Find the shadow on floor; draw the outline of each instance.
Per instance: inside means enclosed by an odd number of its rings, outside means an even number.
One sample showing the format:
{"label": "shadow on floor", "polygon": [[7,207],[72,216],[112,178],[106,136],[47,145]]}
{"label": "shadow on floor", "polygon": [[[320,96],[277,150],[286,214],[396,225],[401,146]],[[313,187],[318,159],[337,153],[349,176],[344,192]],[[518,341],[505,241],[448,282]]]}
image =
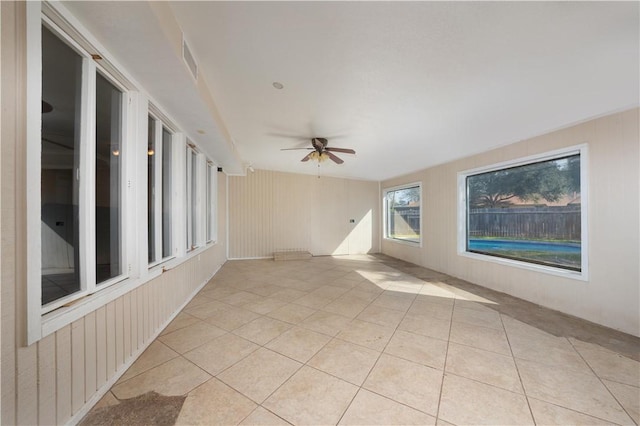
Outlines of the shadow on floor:
{"label": "shadow on floor", "polygon": [[499,292],[410,263],[405,261],[381,254],[372,255],[386,265],[427,282],[440,282],[455,288],[492,301],[493,303],[483,304],[488,308],[544,331],[557,337],[571,337],[582,341],[599,345],[636,361],[640,361],[640,352],[638,348],[640,344],[640,338],[569,315]]}

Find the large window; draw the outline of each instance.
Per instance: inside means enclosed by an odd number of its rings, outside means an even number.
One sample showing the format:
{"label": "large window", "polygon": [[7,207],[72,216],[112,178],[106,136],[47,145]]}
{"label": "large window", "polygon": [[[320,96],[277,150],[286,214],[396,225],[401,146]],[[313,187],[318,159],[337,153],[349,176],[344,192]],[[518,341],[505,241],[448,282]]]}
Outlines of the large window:
{"label": "large window", "polygon": [[216,194],[215,188],[216,180],[215,182],[216,172],[214,166],[211,162],[207,162],[206,191],[206,239],[208,243],[216,239],[214,231],[215,223],[215,208],[213,201]]}
{"label": "large window", "polygon": [[187,149],[183,152],[185,137],[160,108],[149,104],[149,96],[138,90],[125,71],[115,67],[103,50],[92,45],[91,37],[74,27],[59,14],[55,4],[47,2],[28,2],[27,7],[27,50],[26,131],[26,187],[35,189],[26,193],[27,211],[27,339],[30,344],[109,302],[160,273],[159,264],[172,266],[185,260],[216,240],[216,170],[212,161],[191,141],[187,141]]}
{"label": "large window", "polygon": [[96,282],[100,283],[122,274],[122,241],[121,234],[122,230],[121,217],[122,212],[121,167],[122,123],[123,93],[101,74],[96,75],[96,149],[95,187],[96,255]]}
{"label": "large window", "polygon": [[147,199],[148,233],[148,263],[154,264],[172,256],[171,200],[172,146],[172,134],[163,124],[160,120],[150,115],[148,119],[147,171],[148,177]]}
{"label": "large window", "polygon": [[42,27],[42,117],[41,140],[41,274],[42,304],[46,304],[79,291],[81,287],[79,256],[80,252],[79,233],[79,182],[76,174],[79,169],[81,143],[78,121],[82,106],[82,66],[83,58],[73,49],[46,27]]}
{"label": "large window", "polygon": [[411,185],[387,189],[384,192],[384,232],[385,238],[412,243],[421,243],[421,184],[413,184]]}
{"label": "large window", "polygon": [[173,254],[172,222],[173,218],[172,213],[172,193],[173,189],[172,182],[172,176],[173,170],[172,166],[173,158],[172,134],[163,126],[162,133],[162,207],[162,257],[167,258]]}
{"label": "large window", "polygon": [[41,303],[48,310],[95,290],[97,284],[106,285],[123,275],[122,193],[123,119],[125,104],[124,90],[97,68],[87,53],[74,46],[73,42],[50,28],[42,25],[42,66],[41,189],[40,193],[41,215]]}
{"label": "large window", "polygon": [[187,218],[186,224],[187,242],[187,251],[192,250],[199,246],[199,195],[198,162],[198,154],[192,145],[188,144],[186,148],[186,186],[185,188],[187,196],[186,214]]}
{"label": "large window", "polygon": [[583,224],[584,203],[582,175],[584,151],[578,149],[530,160],[465,174],[461,180],[465,197],[465,229],[464,252],[569,271],[582,272],[585,258]]}

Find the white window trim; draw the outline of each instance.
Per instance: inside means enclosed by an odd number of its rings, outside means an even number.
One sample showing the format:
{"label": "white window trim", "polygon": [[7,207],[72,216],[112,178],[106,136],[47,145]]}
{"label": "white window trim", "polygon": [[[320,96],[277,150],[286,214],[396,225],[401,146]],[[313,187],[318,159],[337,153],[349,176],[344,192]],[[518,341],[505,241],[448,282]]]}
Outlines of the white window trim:
{"label": "white window trim", "polygon": [[183,132],[174,133],[172,142],[173,156],[173,162],[172,181],[174,184],[172,190],[172,202],[173,234],[176,239],[172,242],[174,249],[174,256],[179,258],[187,255],[188,252],[186,248],[188,235],[186,231],[187,225],[187,208],[186,175],[187,171],[186,164],[186,147],[188,140]]}
{"label": "white window trim", "polygon": [[[108,73],[104,67],[97,65],[96,69],[107,81],[115,86],[122,93],[121,118],[121,137],[120,148],[122,159],[120,174],[120,197],[121,202],[120,211],[120,262],[122,270],[120,275],[99,283],[95,282],[95,287],[91,293],[127,279],[132,268],[129,253],[129,248],[133,242],[131,233],[126,232],[130,219],[125,210],[131,200],[131,168],[127,166],[128,161],[134,154],[135,129],[132,125],[132,112],[131,108],[133,93],[122,83]],[[89,242],[93,251],[93,258],[95,258],[95,207],[95,191],[91,188],[85,188],[91,198],[91,209],[88,213],[91,218],[87,223],[91,226],[91,230]],[[92,169],[89,173],[95,176],[95,122],[91,130],[92,140],[90,140],[92,154],[91,165]],[[95,270],[95,262],[86,261],[85,265],[91,263]],[[80,252],[89,253],[88,249]],[[95,108],[95,100],[93,100],[93,108]],[[96,183],[93,179],[91,187]],[[95,80],[95,72],[92,76]],[[96,96],[92,92],[91,96]]]}
{"label": "white window trim", "polygon": [[[186,157],[184,162],[186,183],[185,187],[186,191],[186,200],[185,207],[186,223],[185,232],[187,233],[185,246],[187,253],[207,245],[206,226],[206,182],[207,178],[206,173],[206,168],[208,160],[204,154],[189,140],[187,140],[185,152]],[[195,198],[193,198],[193,187],[195,184]]]}
{"label": "white window trim", "polygon": [[196,210],[196,221],[197,225],[196,230],[196,248],[201,247],[206,245],[206,196],[205,192],[207,187],[206,182],[206,162],[207,160],[205,156],[202,152],[198,152],[196,159],[196,174],[197,184],[196,188],[197,192],[196,202],[195,206]]}
{"label": "white window trim", "polygon": [[195,230],[197,225],[194,221],[195,200],[193,200],[193,180],[194,156],[194,152],[197,157],[197,152],[194,144],[189,140],[187,140],[187,144],[183,150],[185,153],[184,165],[185,169],[185,202],[186,238],[186,251],[190,252],[197,248]]}
{"label": "white window trim", "polygon": [[[185,184],[185,136],[159,109],[149,105],[150,96],[139,92],[139,86],[76,18],[57,2],[27,2],[26,7],[26,172],[26,209],[27,231],[26,245],[27,265],[27,313],[26,342],[31,344],[88,314],[157,277],[166,270],[171,269],[199,255],[211,246],[203,245],[186,254],[185,216],[183,209],[186,197],[182,189]],[[122,119],[124,132],[121,149],[123,153],[122,174],[122,204],[128,211],[122,217],[121,230],[123,234],[121,256],[128,261],[122,263],[123,275],[101,283],[90,292],[85,287],[64,301],[69,304],[48,312],[42,307],[41,264],[41,182],[41,102],[42,84],[41,28],[44,22],[50,27],[84,58],[87,52],[101,54],[100,64],[91,59],[83,61],[84,85],[91,85],[98,71],[123,92],[123,102]],[[146,156],[134,155],[126,150],[135,151],[147,143],[147,118],[151,109],[173,134],[172,191],[173,200],[172,207],[172,256],[153,268],[148,268],[146,225],[141,227],[136,224],[146,223]],[[84,246],[95,250],[95,216],[84,211],[78,236],[85,239]],[[82,129],[84,141],[95,140],[95,121],[87,108],[83,107]],[[90,267],[95,271],[94,252],[81,250],[81,274],[92,274]],[[85,168],[95,168],[95,143],[90,143],[81,152]],[[95,192],[87,188],[81,188],[85,209],[95,205]],[[83,103],[96,104],[86,97]]]}
{"label": "white window trim", "polygon": [[[171,134],[171,153],[173,154],[176,141],[176,135],[175,128],[172,124],[168,123],[163,114],[159,113],[157,108],[150,104],[147,116],[152,117],[155,121],[155,156],[154,161],[156,162],[155,171],[156,193],[160,193],[161,197],[155,197],[154,208],[156,212],[162,211],[162,204],[164,195],[163,180],[162,182],[164,152],[163,139],[163,132],[165,128]],[[171,226],[171,254],[168,256],[163,256],[162,243],[163,245],[163,225],[162,221],[158,222],[156,217],[154,233],[156,259],[146,264],[149,269],[157,268],[159,266],[176,257],[175,242],[175,221],[172,220]],[[172,192],[175,190],[174,177],[174,172],[171,173]],[[172,168],[175,167],[175,160],[172,156]],[[173,219],[173,203],[172,204],[172,217]],[[149,207],[145,206],[145,211]],[[146,243],[148,248],[148,240]],[[146,238],[148,239],[148,233]]]}
{"label": "white window trim", "polygon": [[162,161],[163,159],[163,123],[154,117],[155,121],[155,139],[154,143],[155,151],[153,158],[154,163],[154,206],[153,206],[155,218],[154,236],[155,248],[154,246],[155,258],[152,263],[157,263],[163,261],[162,252],[162,242],[163,237],[162,232],[162,214],[159,218],[157,213],[162,211],[163,193],[162,169],[163,165]]}
{"label": "white window trim", "polygon": [[[212,244],[216,244],[217,240],[217,209],[218,205],[217,200],[217,187],[218,183],[217,178],[217,165],[211,161],[207,160],[205,171],[208,171],[208,168],[211,168],[211,178],[207,177],[207,181],[209,185],[209,189],[210,203],[209,207],[211,212],[211,217],[207,226],[205,232],[210,229],[212,233],[206,233],[206,243],[210,245]],[[205,212],[205,220],[207,219]]]}
{"label": "white window trim", "polygon": [[[424,227],[423,216],[423,202],[422,181],[398,185],[393,187],[383,188],[382,193],[382,217],[383,223],[382,238],[387,241],[414,247],[422,247],[423,243],[423,231]],[[412,241],[393,238],[388,236],[387,221],[387,194],[390,192],[405,189],[413,188],[418,186],[420,194],[419,206],[420,210],[420,232],[419,241]]]}
{"label": "white window trim", "polygon": [[42,320],[41,247],[41,231],[40,227],[41,217],[41,184],[40,180],[41,172],[41,110],[38,106],[41,102],[42,85],[41,30],[42,21],[41,6],[40,2],[26,2],[26,9],[26,84],[26,129],[27,145],[26,149],[27,227],[27,256],[30,260],[27,264],[27,343],[30,344],[42,338],[42,331],[41,324]]}
{"label": "white window trim", "polygon": [[[588,199],[589,190],[588,183],[588,143],[582,144],[511,160],[459,172],[457,173],[458,211],[457,254],[462,257],[504,265],[588,282],[589,274],[589,257],[588,212],[589,208]],[[467,228],[466,210],[467,206],[467,197],[466,180],[468,176],[545,161],[568,156],[580,154],[580,170],[581,224],[581,272],[522,261],[491,256],[478,253],[468,252],[466,248]]]}
{"label": "white window trim", "polygon": [[[120,171],[120,196],[123,207],[129,198],[127,168],[124,163],[129,156],[131,136],[129,123],[130,105],[130,92],[126,86],[111,76],[107,71],[92,60],[90,54],[69,37],[66,32],[44,14],[41,18],[41,25],[45,24],[56,35],[70,45],[82,58],[82,87],[80,129],[81,148],[79,166],[76,170],[76,178],[79,182],[79,247],[79,265],[75,265],[80,268],[80,289],[74,293],[51,302],[41,307],[41,313],[45,314],[102,289],[127,279],[130,271],[127,248],[129,244],[128,238],[130,234],[126,232],[127,218],[122,209],[120,211],[120,234],[119,261],[122,269],[120,275],[99,283],[96,280],[96,263],[89,260],[96,258],[95,220],[96,196],[95,191],[96,123],[95,119],[96,111],[96,78],[98,73],[121,92],[120,145],[123,160]],[[28,195],[37,203],[41,203],[40,182],[37,182],[37,192]],[[37,174],[29,173],[34,177],[40,177],[41,172],[38,170]],[[34,230],[40,239],[40,229]],[[39,271],[36,279],[41,280]],[[41,263],[40,253],[38,257]],[[40,136],[38,131],[38,141]]]}

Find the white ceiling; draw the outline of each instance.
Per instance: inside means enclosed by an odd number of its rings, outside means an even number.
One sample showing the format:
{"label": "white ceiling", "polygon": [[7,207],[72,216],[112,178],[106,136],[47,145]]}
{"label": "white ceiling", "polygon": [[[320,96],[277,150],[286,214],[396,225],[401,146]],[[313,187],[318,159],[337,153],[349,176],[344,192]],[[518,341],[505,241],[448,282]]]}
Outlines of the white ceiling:
{"label": "white ceiling", "polygon": [[[223,165],[233,172],[240,167],[227,138],[232,137],[242,161],[256,168],[316,174],[317,164],[299,162],[307,151],[283,151],[279,149],[306,145],[305,137],[329,137],[329,146],[354,148],[358,155],[341,154],[345,164],[322,163],[320,173],[326,175],[381,180],[507,144],[614,111],[640,105],[639,2],[173,2],[169,4],[190,45],[221,117],[215,119],[189,89],[187,79],[173,77],[171,88],[161,69],[165,63],[150,59],[156,55],[177,73],[177,58],[167,58],[159,24],[139,3],[66,3],[145,86],[192,134],[207,121],[209,129],[199,142],[217,146]],[[274,81],[283,83],[284,90],[273,89]],[[190,97],[174,96],[185,89]]]}

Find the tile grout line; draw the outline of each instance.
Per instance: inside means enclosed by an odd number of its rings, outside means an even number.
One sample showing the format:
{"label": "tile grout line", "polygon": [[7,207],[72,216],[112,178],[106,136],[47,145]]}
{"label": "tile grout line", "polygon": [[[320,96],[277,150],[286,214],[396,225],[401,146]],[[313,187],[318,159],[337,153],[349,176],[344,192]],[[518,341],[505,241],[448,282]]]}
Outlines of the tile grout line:
{"label": "tile grout line", "polygon": [[[320,308],[316,308],[306,307],[315,310],[314,314],[320,312],[347,318],[349,323],[344,327],[337,327],[341,330],[334,335],[326,334],[306,327],[302,325],[308,317],[303,319],[297,323],[292,323],[267,316],[271,311],[264,314],[252,311],[242,306],[231,305],[219,299],[210,298],[209,296],[203,295],[204,298],[214,300],[233,308],[240,309],[244,309],[260,316],[254,320],[261,318],[268,318],[284,322],[290,326],[284,332],[279,334],[264,344],[257,344],[258,348],[236,361],[230,366],[221,371],[217,374],[213,375],[188,359],[184,355],[208,343],[206,342],[188,351],[183,354],[176,351],[163,342],[159,340],[162,336],[158,336],[155,340],[177,353],[177,356],[131,377],[127,381],[139,376],[147,371],[165,364],[179,357],[203,371],[210,377],[204,382],[189,391],[185,394],[185,398],[204,384],[211,380],[211,378],[215,378],[225,385],[242,395],[250,401],[255,402],[250,398],[216,377],[226,371],[251,355],[260,348],[263,348],[270,351],[301,364],[291,375],[286,378],[284,382],[266,397],[261,403],[257,403],[255,408],[246,416],[240,422],[244,421],[260,407],[277,417],[289,423],[287,420],[262,405],[276,392],[284,386],[295,375],[305,366],[341,381],[353,385],[357,388],[353,396],[340,416],[338,423],[342,420],[347,412],[353,404],[354,400],[363,389],[374,394],[416,411],[429,415],[431,414],[395,400],[394,398],[383,395],[365,388],[364,385],[378,365],[382,355],[392,356],[394,355],[384,353],[399,330],[399,327],[408,316],[410,309],[415,305],[417,300],[420,300],[418,294],[414,293],[413,298],[408,308],[404,310],[402,317],[393,330],[383,347],[378,353],[374,363],[359,386],[352,383],[333,374],[325,372],[310,365],[309,362],[328,345],[335,341],[343,341],[364,348],[371,350],[372,348],[337,337],[352,324],[357,319],[372,325],[381,326],[381,324],[357,318],[385,293],[392,293],[394,290],[389,290],[387,285],[386,287],[361,309],[356,316],[352,318],[339,314],[323,310],[327,305]],[[265,346],[269,344],[294,328],[294,327],[302,329],[328,337],[328,341],[321,346],[311,357],[304,362],[301,362],[270,348]],[[530,401],[542,401],[551,405],[555,406],[580,414],[588,416],[597,420],[599,418],[594,415],[583,413],[579,411],[542,400],[533,397],[529,397],[524,386],[523,378],[516,360],[521,358],[516,358],[512,347],[512,343],[507,332],[507,326],[502,313],[498,312],[501,324],[510,349],[511,359],[513,360],[526,401],[533,421],[536,421]],[[450,347],[453,324],[453,319],[456,307],[468,310],[460,302],[463,300],[455,298],[451,310],[449,324],[448,337],[446,340],[446,346],[444,362],[442,369],[442,375],[438,400],[438,404],[436,412],[436,423],[440,418],[440,411],[443,393],[448,357],[448,351]],[[348,283],[333,285],[339,280],[351,272],[346,272],[338,276],[323,284],[319,284],[318,278],[311,282],[301,279],[295,278],[296,281],[305,282],[319,286],[310,291],[304,290],[305,296],[311,294],[315,291],[327,286],[331,286],[344,288],[347,287],[347,291],[341,294],[336,299],[331,299],[331,303],[343,297],[351,291],[357,288],[357,284],[364,282],[368,282],[365,280],[360,281],[355,285]],[[609,388],[604,382],[604,379],[599,376],[574,344],[570,341],[571,346],[575,350],[604,387],[631,420],[635,425],[637,423],[627,410],[618,400]],[[270,299],[270,296],[264,296],[252,292],[251,289],[236,287],[230,284],[216,283],[225,285],[225,288],[233,289],[237,292],[247,292],[259,296],[264,299]],[[219,336],[207,342],[211,342],[228,334],[241,338],[255,344],[256,343],[233,332],[245,324],[232,330],[228,330],[218,327],[225,332],[222,336]],[[201,323],[215,326],[215,324],[209,324],[206,319],[201,319],[188,313],[183,310],[182,312],[195,318]],[[469,380],[503,390],[509,390],[474,379]],[[284,307],[290,304],[294,306],[306,306],[297,304],[293,301],[277,299],[285,303]],[[284,271],[277,271],[281,276],[274,275],[276,279],[288,276],[286,272],[290,273],[294,271]],[[257,280],[256,275],[260,274],[261,270],[250,273],[251,281]],[[406,275],[413,277],[414,275],[397,268],[389,267]],[[328,270],[336,272],[340,266],[336,266],[326,265],[330,268]],[[419,365],[424,366],[425,364],[407,359],[406,361]],[[420,336],[420,334],[409,331],[401,330],[412,335]],[[449,373],[453,376],[464,377],[453,373]],[[517,395],[523,395],[517,392],[509,391]],[[428,283],[425,279],[419,278],[423,282]],[[289,289],[293,287],[282,287],[283,289]],[[405,359],[400,356],[395,356],[399,359]],[[173,331],[181,331],[184,327]],[[307,275],[307,277],[316,278],[316,276],[311,276]],[[461,345],[475,348],[475,347],[462,344]],[[479,326],[485,328],[492,329],[492,327],[487,327]],[[371,284],[376,285],[372,281],[368,281]],[[198,305],[191,307],[195,309]],[[486,352],[494,353],[492,350]],[[612,381],[618,383],[617,379]],[[215,287],[219,289],[224,287]],[[501,353],[500,356],[506,356]],[[276,283],[271,285],[277,286]],[[386,265],[383,261],[382,265]],[[424,288],[424,283],[421,288]],[[109,390],[110,394],[113,391]]]}
{"label": "tile grout line", "polygon": [[[449,330],[448,335],[445,352],[445,358],[442,373],[442,379],[440,385],[440,389],[438,398],[438,402],[436,414],[436,425],[440,417],[440,410],[442,398],[442,394],[444,389],[444,383],[446,372],[447,363],[449,346],[450,346],[451,331],[453,326],[453,316],[455,311],[457,298],[454,295],[453,304],[451,311],[449,323]],[[441,419],[445,422],[447,420]]]}
{"label": "tile grout line", "polygon": [[[293,328],[297,326],[297,324],[293,324],[282,321],[293,326],[263,344],[259,344],[236,334],[231,332],[229,332],[240,338],[252,342],[260,347],[213,376],[213,377],[220,381],[246,398],[255,403],[260,407],[272,413],[278,417],[281,418],[289,424],[290,422],[262,405],[296,374],[304,367],[307,366],[307,362],[303,363],[286,355],[266,347],[266,345],[275,340]],[[261,348],[273,352],[288,359],[300,364],[300,366],[282,383],[278,386],[261,402],[255,401],[247,395],[235,388],[230,384],[217,377],[218,376],[236,365]],[[252,321],[258,320],[262,317],[273,319],[265,315],[267,314],[260,314],[261,316]],[[321,347],[318,352],[324,348],[332,339],[331,339]],[[325,334],[321,333],[317,333],[320,334]],[[241,326],[237,328],[243,327]],[[307,330],[310,331],[314,330]]]}
{"label": "tile grout line", "polygon": [[[350,402],[345,409],[337,423],[338,425],[346,413],[357,396],[363,388],[364,385],[370,376],[372,371],[376,368],[381,357],[398,329],[399,326],[406,316],[409,310],[417,298],[417,293],[413,298],[411,303],[405,312],[403,316],[394,329],[389,339],[380,352],[376,360],[364,379],[356,392]],[[354,320],[365,310],[369,307],[377,300],[382,296],[387,289],[385,288],[382,292],[367,305],[360,312],[350,323]],[[406,405],[399,402],[394,399],[389,398],[383,395],[379,395],[388,399],[406,406]],[[340,340],[344,340],[337,337],[340,333],[335,337]],[[366,387],[365,390],[370,391]],[[379,325],[378,323],[373,325]],[[348,343],[353,343],[352,341]],[[357,346],[362,346],[361,344]],[[403,273],[405,272],[399,271]]]}
{"label": "tile grout line", "polygon": [[[257,407],[261,407],[268,411],[271,412],[271,411],[264,407],[262,407],[262,403],[270,397],[279,387],[275,390],[268,396],[265,399],[261,404],[253,400],[248,396],[228,383],[217,377],[254,353],[260,348],[272,351],[268,347],[267,349],[265,345],[276,339],[284,333],[284,332],[275,337],[267,342],[263,345],[257,343],[247,339],[232,332],[239,328],[262,317],[273,319],[265,315],[267,314],[262,314],[247,310],[261,316],[249,322],[240,326],[233,330],[226,330],[222,329],[227,332],[226,333],[200,345],[194,348],[189,351],[194,350],[218,338],[228,334],[231,334],[239,338],[241,338],[259,346],[259,348],[252,351],[243,357],[239,359],[231,365],[222,370],[216,374],[212,374],[205,370],[197,364],[193,363],[182,354],[178,353],[184,360],[194,365],[201,370],[207,374],[211,376],[208,380],[188,392],[185,397],[187,397],[193,391],[197,389],[209,381],[214,378],[230,388],[237,392],[244,397],[251,401],[255,403]],[[241,306],[237,306],[228,304],[218,299],[211,299],[226,305],[240,309],[245,309]],[[289,378],[296,374],[304,365],[303,363],[285,382],[289,380]],[[206,323],[206,319],[201,319],[195,316],[200,322]],[[232,286],[230,287],[239,290],[238,292],[245,291],[247,290],[238,289]],[[245,417],[240,422],[244,421],[251,413]],[[275,351],[274,352],[286,357],[286,356]],[[296,362],[300,362],[288,357],[287,358],[291,359]],[[274,413],[273,414],[280,418],[282,418]],[[285,331],[285,332],[291,329],[291,327]],[[264,296],[260,296],[263,297],[267,298]],[[291,324],[286,322],[284,323]],[[221,329],[223,328],[217,327]],[[255,409],[251,412],[255,411]]]}
{"label": "tile grout line", "polygon": [[[214,375],[205,370],[198,365],[192,362],[184,356],[185,355],[174,350],[178,355],[178,356],[171,359],[162,363],[157,366],[153,367],[154,368],[167,363],[168,362],[178,357],[180,357],[187,362],[195,366],[206,374],[210,376],[212,376],[203,383],[190,390],[185,396],[185,398],[188,397],[189,393],[199,388],[205,383],[209,381],[213,378],[220,381],[224,384],[245,397],[246,398],[251,401],[254,401],[253,400],[243,393],[229,384],[223,381],[217,377],[217,376],[221,374],[225,371],[234,366],[255,352],[256,351],[253,351],[242,358],[236,361],[235,363]],[[268,395],[262,403],[257,403],[257,406],[259,406],[270,412],[272,412],[262,405],[267,399],[268,399],[290,379],[294,375],[298,373],[304,366],[308,366],[308,361],[304,363],[300,363],[300,361],[296,360],[278,352],[267,347],[265,346],[274,340],[275,340],[283,334],[295,327],[299,326],[299,324],[294,324],[283,321],[283,322],[288,324],[292,326],[284,332],[275,337],[264,344],[258,344],[259,347],[267,350],[272,351],[280,355],[290,359],[301,364],[300,367],[279,386],[270,394]],[[323,333],[319,333],[331,338],[316,352],[316,354],[320,351],[328,344],[334,339],[338,337],[334,336],[329,336]],[[226,331],[226,333],[211,340],[208,342],[212,341],[227,334],[232,334],[240,338],[245,338],[241,336],[236,335],[238,334],[233,333],[234,330],[229,331],[229,330],[220,329]],[[211,299],[232,307],[240,309],[246,309],[241,306],[237,306],[228,304],[218,299],[215,299],[207,297],[209,299]],[[254,321],[260,318],[267,318],[272,319],[265,314],[254,312],[255,313],[260,316],[252,321]],[[198,317],[194,317],[199,321],[197,322],[204,323],[210,325],[212,325],[206,322],[206,318],[202,319]],[[188,351],[189,352],[198,348],[209,342],[204,343]],[[238,292],[244,291],[250,293],[252,293],[250,291],[239,289],[232,287],[233,288],[239,290]],[[159,342],[166,346],[170,349],[173,350],[172,348],[167,345],[163,342]],[[347,383],[350,383],[343,379],[336,377],[336,379],[338,379]],[[376,299],[374,299],[366,306],[368,307],[375,300],[378,298],[376,296]],[[309,366],[309,367],[314,369],[314,370],[322,372],[321,370],[316,369],[313,367]],[[321,307],[320,309],[316,309],[316,312],[320,311],[323,309]],[[319,287],[319,288],[324,286],[326,285],[330,285],[330,282],[329,284],[325,284]],[[178,331],[184,328],[187,328],[188,326],[187,327],[183,327],[180,329],[174,331]],[[352,321],[357,318],[352,318],[350,322],[352,322]],[[268,298],[268,297],[258,295],[261,297]],[[255,344],[257,342],[253,342],[249,340],[247,340],[249,341]],[[281,417],[274,413],[277,417],[281,418]],[[305,329],[312,332],[316,331]],[[308,295],[311,292],[307,292]],[[336,300],[340,297],[337,298],[333,300]],[[145,370],[147,371],[151,370],[150,368],[149,370]],[[253,293],[251,294],[255,294],[257,293]],[[209,302],[205,302],[203,303],[207,303]],[[367,308],[363,308],[363,310],[365,309]],[[312,355],[312,357],[310,359],[314,357]],[[238,327],[239,328],[243,326]],[[139,375],[134,376],[135,377]],[[347,292],[349,291],[348,289]],[[291,303],[293,302],[288,302]],[[329,373],[324,373],[327,374]],[[355,394],[354,397],[355,399]],[[346,413],[346,408],[345,411]]]}
{"label": "tile grout line", "polygon": [[[618,399],[604,382],[602,378],[597,373],[593,368],[590,363],[586,360],[582,354],[568,338],[564,337],[569,343],[573,349],[574,349],[589,368],[598,380],[606,390],[613,398],[620,407],[632,422],[636,425],[639,425],[635,420],[630,414],[624,406]],[[590,416],[592,415],[585,413],[581,413]],[[619,382],[613,381],[617,383]]]}
{"label": "tile grout line", "polygon": [[[329,336],[323,333],[320,333],[301,327],[305,330],[331,337],[328,341],[305,362],[303,363],[288,356],[280,353],[271,349],[266,347],[267,344],[281,336],[284,332],[265,343],[265,345],[260,346],[265,349],[276,353],[280,355],[290,359],[301,364],[300,367],[275,389],[260,403],[258,405],[268,411],[271,412],[268,408],[263,406],[264,402],[265,402],[283,386],[296,374],[304,367],[306,366],[322,373],[329,374],[309,365],[308,366],[308,362],[318,353],[322,350],[332,341],[337,337],[333,336]],[[341,420],[351,403],[357,394],[358,392],[357,390],[352,400],[347,407],[336,424]],[[343,379],[336,377],[336,379],[343,381],[350,384],[352,384]],[[241,394],[248,398],[248,397],[238,390],[237,391]],[[316,312],[323,310],[321,308],[316,310]],[[282,417],[274,413],[277,417],[282,418]],[[298,324],[295,324],[294,327],[298,327]],[[283,419],[288,423],[289,423],[287,419]],[[311,294],[308,291],[307,294]],[[265,314],[261,316],[266,316]],[[290,327],[287,331],[291,329]],[[336,376],[330,375],[334,377]],[[329,284],[324,284],[327,285]],[[298,305],[301,306],[303,305]],[[315,308],[310,308],[313,309]],[[271,317],[266,317],[269,318]]]}
{"label": "tile grout line", "polygon": [[[363,388],[364,383],[365,383],[373,370],[374,370],[388,343],[392,338],[395,333],[395,328],[393,332],[384,348],[380,351],[376,360],[364,379],[358,388],[351,400],[342,413],[335,425],[339,424],[357,396]],[[381,293],[380,293],[365,306],[349,323],[350,324],[365,310],[373,304],[380,296],[384,294],[385,288]],[[346,340],[338,338],[338,336],[342,331],[342,330],[336,334],[335,338],[339,340],[346,341]],[[362,347],[366,347],[363,345],[359,345],[355,343],[347,341],[348,342]]]}
{"label": "tile grout line", "polygon": [[513,362],[517,372],[518,376],[529,411],[534,424],[537,424],[536,419],[530,404],[529,397],[526,390],[516,359],[511,344],[511,340],[509,339],[509,335],[505,326],[502,313],[499,313],[501,323],[502,323],[503,330],[505,334]]}

